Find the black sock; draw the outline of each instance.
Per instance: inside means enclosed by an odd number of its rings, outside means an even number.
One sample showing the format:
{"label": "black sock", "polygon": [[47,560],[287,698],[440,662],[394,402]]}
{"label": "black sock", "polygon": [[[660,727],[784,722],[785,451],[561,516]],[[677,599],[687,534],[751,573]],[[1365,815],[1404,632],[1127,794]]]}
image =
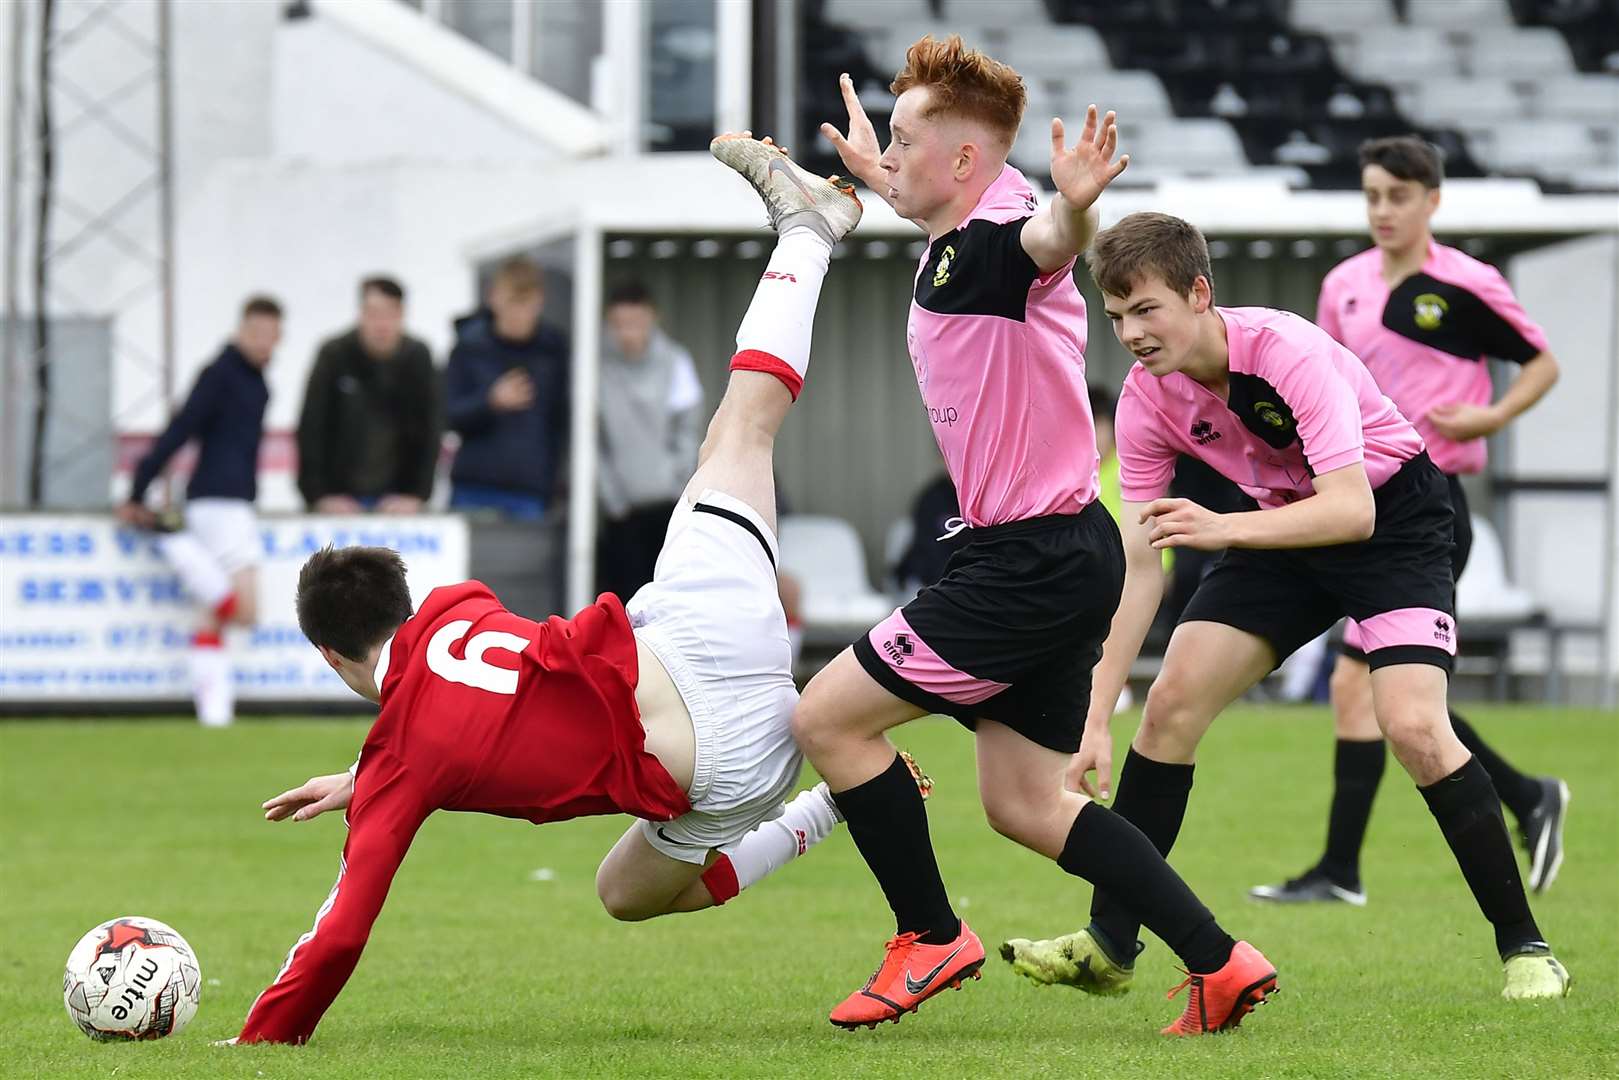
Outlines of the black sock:
{"label": "black sock", "polygon": [[1527,944],[1543,940],[1528,905],[1517,864],[1500,809],[1500,803],[1487,772],[1477,758],[1471,758],[1460,769],[1431,785],[1419,789],[1440,827],[1483,914],[1494,927],[1498,951],[1504,956]]}
{"label": "black sock", "polygon": [[[1130,748],[1119,774],[1112,812],[1132,824],[1149,839],[1161,856],[1168,856],[1182,824],[1193,781],[1194,765],[1157,762]],[[1124,963],[1134,957],[1134,945],[1141,923],[1136,908],[1134,893],[1112,894],[1097,884],[1091,908],[1092,920],[1115,946],[1124,952],[1114,960]]]}
{"label": "black sock", "polygon": [[910,770],[896,752],[893,763],[884,772],[862,784],[833,796],[857,847],[879,883],[895,915],[899,933],[920,933],[924,942],[942,944],[957,938],[960,924],[950,904],[931,845],[924,804]]}
{"label": "black sock", "polygon": [[[1104,888],[1117,896],[1130,897],[1140,919],[1179,956],[1188,971],[1206,975],[1218,970],[1229,960],[1235,941],[1221,929],[1210,912],[1168,864],[1144,834],[1120,816],[1090,802],[1078,813],[1057,863],[1065,872],[1090,880],[1099,892]],[[1133,959],[1134,934],[1114,942],[1128,950],[1125,960]]]}
{"label": "black sock", "polygon": [[1334,767],[1334,791],[1330,808],[1326,848],[1320,867],[1340,886],[1359,889],[1359,858],[1373,804],[1386,764],[1384,740],[1360,741],[1339,738],[1336,743]]}
{"label": "black sock", "polygon": [[1484,742],[1473,727],[1453,710],[1449,714],[1452,726],[1459,740],[1478,760],[1487,772],[1503,804],[1521,821],[1538,805],[1542,792],[1538,783],[1518,771]]}

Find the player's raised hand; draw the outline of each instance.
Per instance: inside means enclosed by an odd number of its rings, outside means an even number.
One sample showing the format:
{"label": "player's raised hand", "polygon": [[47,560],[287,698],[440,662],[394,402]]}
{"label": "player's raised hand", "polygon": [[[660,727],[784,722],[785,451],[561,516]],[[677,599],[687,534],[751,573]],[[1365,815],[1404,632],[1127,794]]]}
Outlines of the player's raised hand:
{"label": "player's raised hand", "polygon": [[1085,124],[1078,141],[1071,147],[1065,145],[1063,124],[1060,118],[1053,118],[1051,128],[1052,148],[1051,171],[1054,184],[1067,202],[1077,210],[1089,209],[1106,187],[1126,169],[1129,163],[1129,154],[1114,157],[1117,150],[1116,114],[1110,110],[1098,123],[1098,108],[1093,104],[1087,108]]}
{"label": "player's raised hand", "polygon": [[860,101],[851,76],[846,73],[840,76],[840,89],[848,115],[848,135],[843,135],[832,123],[822,123],[820,133],[830,141],[838,153],[847,173],[865,183],[874,190],[879,190],[873,180],[880,172],[881,151],[874,127]]}
{"label": "player's raised hand", "polygon": [[1224,515],[1213,512],[1190,500],[1177,498],[1160,498],[1144,506],[1139,523],[1150,526],[1149,537],[1153,548],[1180,547],[1216,551],[1231,547]]}
{"label": "player's raised hand", "polygon": [[353,791],[353,777],[349,772],[345,772],[312,778],[302,785],[284,792],[262,803],[266,820],[273,822],[289,818],[295,821],[307,821],[327,811],[345,809],[350,803]]}

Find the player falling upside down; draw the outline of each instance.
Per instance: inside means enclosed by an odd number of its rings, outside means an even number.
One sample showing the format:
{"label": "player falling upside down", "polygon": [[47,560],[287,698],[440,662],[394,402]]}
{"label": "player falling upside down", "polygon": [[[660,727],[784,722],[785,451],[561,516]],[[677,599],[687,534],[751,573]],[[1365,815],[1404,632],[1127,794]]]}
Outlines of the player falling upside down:
{"label": "player falling upside down", "polygon": [[[1163,214],[1133,214],[1099,235],[1087,258],[1118,338],[1138,360],[1124,382],[1116,419],[1128,576],[1105,650],[1080,750],[1070,767],[1070,780],[1087,786],[1093,767],[1104,795],[1110,785],[1112,706],[1157,609],[1162,587],[1158,548],[1176,546],[1227,551],[1192,596],[1172,637],[1120,777],[1113,810],[1139,826],[1167,856],[1189,803],[1196,745],[1217,715],[1297,648],[1347,615],[1365,642],[1376,720],[1400,762],[1416,782],[1494,933],[1509,999],[1550,998],[1566,994],[1569,980],[1532,916],[1490,776],[1453,733],[1446,712],[1447,679],[1456,645],[1452,599],[1452,511],[1445,478],[1431,462],[1419,434],[1380,391],[1362,362],[1325,332],[1297,315],[1263,308],[1215,308],[1207,243],[1189,223]],[[1137,897],[1098,888],[1089,928],[1049,941],[1010,940],[1002,953],[1022,975],[1108,994],[1127,989],[1138,944]],[[1180,453],[1203,459],[1261,503],[1258,511],[1218,515],[1184,499],[1163,498]]]}
{"label": "player falling upside down", "polygon": [[1233,1026],[1275,986],[1275,969],[1249,943],[1233,941],[1138,829],[1063,784],[1064,770],[1079,741],[1095,663],[1117,604],[1124,571],[1117,526],[1098,500],[1098,460],[1085,378],[1085,307],[1072,278],[1073,262],[1095,233],[1091,205],[1128,162],[1117,158],[1115,117],[1090,109],[1078,143],[1066,145],[1060,121],[1051,121],[1052,173],[1060,194],[1042,210],[1024,176],[1006,163],[1026,102],[1018,73],[951,38],[914,44],[896,81],[891,145],[882,152],[847,75],[841,85],[851,127],[847,138],[824,126],[849,170],[929,233],[909,312],[908,343],[924,404],[956,489],[969,540],[949,562],[945,576],[848,648],[811,681],[792,723],[800,746],[831,786],[854,840],[892,907],[897,929],[875,974],[832,1011],[830,1021],[845,1028],[896,1020],[984,961],[983,944],[952,909],[931,846],[924,807],[885,732],[928,713],[948,713],[975,731],[980,793],[991,826],[1068,872],[1137,899],[1151,928],[1179,954],[1190,973],[1187,1010],[1165,1033],[1187,1036]]}
{"label": "player falling upside down", "polygon": [[[382,706],[352,771],[315,779],[265,803],[267,819],[305,819],[346,806],[349,830],[337,882],[310,931],[295,944],[275,981],[255,1002],[236,1041],[301,1043],[307,1041],[358,961],[393,877],[423,820],[437,810],[477,811],[541,823],[622,811],[638,818],[600,865],[597,892],[615,918],[633,920],[720,904],[827,836],[838,819],[823,785],[781,805],[800,773],[801,757],[788,728],[797,695],[790,673],[788,634],[776,580],[777,543],[772,458],[775,436],[803,382],[816,306],[833,245],[858,222],[862,209],[850,186],[800,174],[791,186],[779,175],[764,193],[779,240],[741,327],[730,380],[658,559],[654,580],[623,605],[609,593],[572,618],[534,622],[509,612],[477,581],[433,590],[413,616],[402,561],[387,548],[327,549],[311,557],[300,574],[297,603],[301,628],[351,689]],[[744,137],[724,137],[713,148],[723,162],[762,178],[769,160],[785,160],[775,147]]]}
{"label": "player falling upside down", "polygon": [[[1499,271],[1433,239],[1428,223],[1439,204],[1442,164],[1437,150],[1416,135],[1370,140],[1360,148],[1363,187],[1375,246],[1337,265],[1322,283],[1316,322],[1364,362],[1379,386],[1420,432],[1436,465],[1445,473],[1455,514],[1454,574],[1459,579],[1472,545],[1471,520],[1460,475],[1482,471],[1487,451],[1484,439],[1537,402],[1558,379],[1558,366],[1541,329],[1527,316]],[[1358,860],[1386,757],[1373,708],[1366,656],[1357,632],[1349,631],[1330,684],[1337,739],[1326,849],[1320,861],[1299,877],[1249,891],[1257,899],[1284,902],[1334,901],[1365,904]],[[1569,792],[1562,780],[1524,775],[1485,742],[1462,716],[1449,712],[1457,737],[1482,762],[1505,806],[1512,811],[1529,858],[1529,887],[1538,894],[1554,882],[1562,862],[1562,833]],[[1491,355],[1522,365],[1511,387],[1492,404]]]}

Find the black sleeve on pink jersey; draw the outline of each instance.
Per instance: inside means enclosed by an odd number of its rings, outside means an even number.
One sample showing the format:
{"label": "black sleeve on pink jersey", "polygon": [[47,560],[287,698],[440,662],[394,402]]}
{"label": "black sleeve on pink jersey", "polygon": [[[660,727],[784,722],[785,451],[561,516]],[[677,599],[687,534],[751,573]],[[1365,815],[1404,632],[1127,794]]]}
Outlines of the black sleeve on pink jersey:
{"label": "black sleeve on pink jersey", "polygon": [[1493,357],[1524,364],[1543,351],[1483,297],[1468,289],[1418,272],[1393,290],[1383,313],[1382,325],[1401,336],[1464,359]]}
{"label": "black sleeve on pink jersey", "polygon": [[1024,321],[1029,291],[1041,271],[1022,246],[1021,232],[1027,218],[1005,223],[974,219],[961,229],[933,241],[927,259],[916,281],[915,300],[925,310],[945,315],[989,315]]}

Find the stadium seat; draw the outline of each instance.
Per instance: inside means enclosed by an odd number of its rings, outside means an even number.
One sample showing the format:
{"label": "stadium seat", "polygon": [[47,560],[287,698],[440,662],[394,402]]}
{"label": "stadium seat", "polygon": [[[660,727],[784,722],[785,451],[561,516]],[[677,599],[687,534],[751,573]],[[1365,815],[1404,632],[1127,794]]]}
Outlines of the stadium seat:
{"label": "stadium seat", "polygon": [[1553,119],[1580,120],[1594,122],[1611,122],[1619,117],[1619,78],[1600,75],[1572,75],[1556,79],[1548,78],[1536,84],[1533,100],[1535,111],[1538,115]]}
{"label": "stadium seat", "polygon": [[803,610],[806,640],[824,642],[840,639],[842,644],[888,615],[894,607],[890,599],[872,587],[859,534],[850,523],[837,517],[814,515],[791,515],[781,518],[778,530],[782,569],[798,578],[803,588]]}
{"label": "stadium seat", "polygon": [[1425,80],[1401,95],[1401,103],[1405,112],[1423,124],[1470,129],[1522,117],[1527,113],[1526,103],[1508,82],[1498,79],[1445,79]]}
{"label": "stadium seat", "polygon": [[1146,124],[1133,140],[1132,159],[1150,164],[1155,173],[1172,170],[1188,174],[1242,172],[1249,168],[1240,138],[1226,121],[1210,119],[1188,119]]}
{"label": "stadium seat", "polygon": [[1429,27],[1415,28],[1396,26],[1370,26],[1351,34],[1336,35],[1334,39],[1335,53],[1348,62],[1344,65],[1363,79],[1395,85],[1408,86],[1427,78],[1460,74],[1459,59],[1443,31]]}
{"label": "stadium seat", "polygon": [[1554,30],[1543,28],[1521,29],[1484,28],[1474,33],[1468,53],[1468,69],[1473,75],[1484,78],[1501,78],[1525,80],[1571,74],[1576,70],[1566,40]]}
{"label": "stadium seat", "polygon": [[1473,144],[1475,152],[1490,168],[1508,172],[1535,174],[1555,178],[1565,178],[1580,172],[1608,165],[1612,162],[1587,125],[1579,122],[1541,119],[1511,122],[1480,131]]}
{"label": "stadium seat", "polygon": [[1097,71],[1111,69],[1111,64],[1105,43],[1099,34],[1089,27],[1067,26],[1029,27],[1021,25],[1006,32],[1003,59],[1030,80],[1042,79],[1069,80]]}
{"label": "stadium seat", "polygon": [[1487,26],[1512,26],[1512,13],[1506,0],[1407,0],[1407,21],[1414,25],[1470,30]]}
{"label": "stadium seat", "polygon": [[1394,25],[1399,21],[1392,0],[1293,0],[1289,14],[1290,21],[1295,27],[1320,31],[1331,35],[1339,32]]}
{"label": "stadium seat", "polygon": [[867,52],[880,69],[894,73],[904,67],[907,51],[912,45],[927,34],[941,41],[952,34],[959,34],[966,44],[973,47],[985,47],[984,33],[981,29],[954,22],[922,22],[904,21],[873,28]]}
{"label": "stadium seat", "polygon": [[944,18],[951,23],[1001,27],[1050,25],[1052,20],[1044,0],[943,0]]}
{"label": "stadium seat", "polygon": [[1104,111],[1110,109],[1117,112],[1123,125],[1172,115],[1169,96],[1158,77],[1147,71],[1099,71],[1093,73],[1077,72],[1065,82],[1060,99],[1060,114],[1066,119],[1082,120],[1085,108],[1093,102]]}
{"label": "stadium seat", "polygon": [[861,27],[879,27],[906,21],[928,21],[936,18],[930,0],[825,0],[821,15],[828,21],[846,26]]}

